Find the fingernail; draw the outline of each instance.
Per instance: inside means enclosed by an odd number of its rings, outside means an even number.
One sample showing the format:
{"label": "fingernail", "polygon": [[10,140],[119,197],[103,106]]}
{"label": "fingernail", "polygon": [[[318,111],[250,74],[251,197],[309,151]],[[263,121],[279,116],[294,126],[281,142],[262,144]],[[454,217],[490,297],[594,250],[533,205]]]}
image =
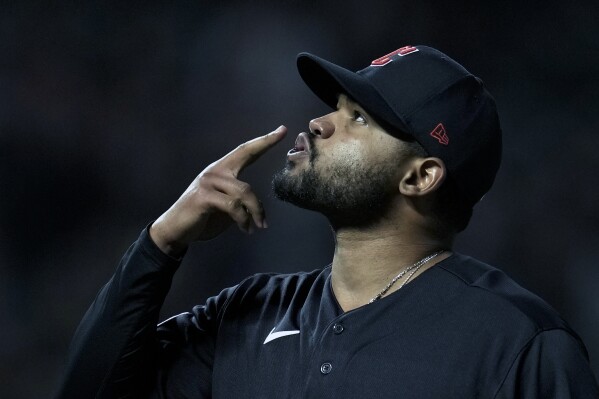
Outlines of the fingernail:
{"label": "fingernail", "polygon": [[264,228],[268,228],[268,225],[266,219],[263,219],[262,223],[262,227]]}

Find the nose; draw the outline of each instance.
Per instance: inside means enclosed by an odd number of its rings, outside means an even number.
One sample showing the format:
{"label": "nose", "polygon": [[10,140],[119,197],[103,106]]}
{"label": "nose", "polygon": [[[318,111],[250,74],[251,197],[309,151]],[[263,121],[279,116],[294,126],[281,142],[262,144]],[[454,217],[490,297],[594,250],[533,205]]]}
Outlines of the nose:
{"label": "nose", "polygon": [[333,135],[335,131],[335,125],[324,116],[311,120],[309,123],[309,129],[311,134],[319,136],[324,139],[326,139]]}

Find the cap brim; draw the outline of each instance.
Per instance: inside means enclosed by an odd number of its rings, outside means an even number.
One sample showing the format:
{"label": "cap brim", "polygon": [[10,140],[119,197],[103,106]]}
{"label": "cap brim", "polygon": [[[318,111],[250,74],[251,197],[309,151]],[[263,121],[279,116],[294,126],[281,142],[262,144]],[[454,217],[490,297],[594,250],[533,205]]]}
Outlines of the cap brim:
{"label": "cap brim", "polygon": [[410,133],[406,124],[397,116],[378,92],[366,79],[359,74],[346,69],[309,53],[304,52],[297,55],[297,67],[301,77],[309,88],[325,103],[336,110],[339,94],[343,93],[348,95],[375,118],[384,123],[404,133]]}

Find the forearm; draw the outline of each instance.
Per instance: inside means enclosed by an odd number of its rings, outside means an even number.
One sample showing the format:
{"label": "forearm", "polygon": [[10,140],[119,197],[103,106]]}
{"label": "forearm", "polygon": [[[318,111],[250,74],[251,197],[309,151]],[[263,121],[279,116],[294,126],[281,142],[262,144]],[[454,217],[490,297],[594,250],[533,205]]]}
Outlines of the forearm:
{"label": "forearm", "polygon": [[246,142],[219,160],[214,162],[198,175],[182,195],[152,226],[152,232],[156,245],[151,239],[147,228],[133,247],[128,250],[111,281],[103,288],[83,319],[74,337],[70,351],[66,376],[59,398],[140,397],[143,386],[152,385],[158,366],[156,330],[159,312],[179,261],[165,254],[180,255],[192,242],[207,240],[217,236],[234,222],[244,231],[250,232],[253,224],[260,228],[267,228],[263,206],[247,183],[237,179],[239,173],[285,136],[286,128],[282,126],[273,132]]}
{"label": "forearm", "polygon": [[163,254],[151,241],[146,230],[124,256],[112,279],[102,289],[84,317],[76,332],[71,345],[64,382],[58,398],[107,397],[127,397],[128,393],[139,392],[142,387],[137,382],[149,383],[148,378],[153,379],[155,371],[155,358],[157,347],[155,335],[160,309],[171,285],[172,277],[180,262]]}

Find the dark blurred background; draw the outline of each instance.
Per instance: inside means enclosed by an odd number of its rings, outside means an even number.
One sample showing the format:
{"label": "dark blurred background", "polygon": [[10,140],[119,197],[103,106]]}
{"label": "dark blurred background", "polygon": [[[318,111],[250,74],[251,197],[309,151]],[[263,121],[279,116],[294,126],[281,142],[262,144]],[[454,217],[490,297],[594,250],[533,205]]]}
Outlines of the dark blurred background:
{"label": "dark blurred background", "polygon": [[265,202],[270,228],[247,237],[233,228],[212,242],[194,245],[177,275],[163,312],[164,317],[186,310],[246,276],[259,271],[311,270],[326,265],[332,257],[332,235],[323,217],[277,202],[270,193],[270,175],[284,165],[284,154],[311,118],[329,111],[304,85],[295,70],[295,55],[305,50],[359,70],[373,59],[407,44],[427,44],[445,51],[483,79],[498,101],[504,133],[504,160],[494,188],[476,208],[474,220],[458,241],[456,249],[499,267],[555,307],[585,340],[594,370],[599,375],[599,260],[598,171],[599,41],[597,1],[492,2],[372,1],[295,1],[139,3],[69,2],[61,6],[29,1],[0,4],[0,321],[0,398],[50,398],[62,374],[68,344],[81,317],[126,250],[146,224],[161,214],[205,166],[247,139],[286,124],[291,132],[284,142],[243,175]]}

